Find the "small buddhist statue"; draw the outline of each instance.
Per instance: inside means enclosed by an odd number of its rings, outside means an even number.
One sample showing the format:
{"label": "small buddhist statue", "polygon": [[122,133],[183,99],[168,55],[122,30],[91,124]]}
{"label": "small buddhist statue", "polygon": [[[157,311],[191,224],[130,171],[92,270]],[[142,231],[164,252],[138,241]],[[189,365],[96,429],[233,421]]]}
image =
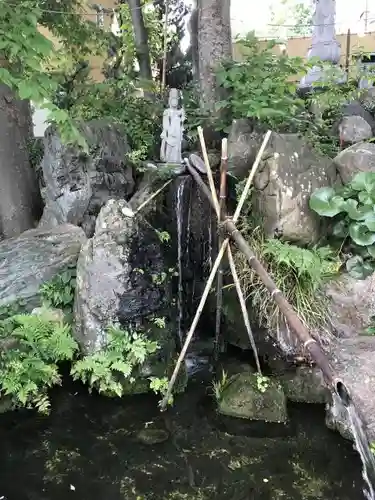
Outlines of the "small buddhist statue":
{"label": "small buddhist statue", "polygon": [[164,111],[163,118],[163,130],[161,136],[162,140],[160,154],[160,159],[162,162],[169,163],[178,164],[182,162],[182,158],[181,153],[182,147],[183,133],[184,129],[183,124],[185,120],[185,113],[183,107],[179,108],[179,91],[176,89],[171,89],[169,96],[169,107]]}

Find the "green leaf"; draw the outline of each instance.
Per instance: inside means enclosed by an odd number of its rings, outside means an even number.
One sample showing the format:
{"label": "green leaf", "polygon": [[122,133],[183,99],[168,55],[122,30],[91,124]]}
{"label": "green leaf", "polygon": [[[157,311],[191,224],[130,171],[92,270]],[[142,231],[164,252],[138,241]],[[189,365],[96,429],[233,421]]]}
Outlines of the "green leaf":
{"label": "green leaf", "polygon": [[363,222],[370,231],[375,232],[375,212],[372,211],[364,220]]}
{"label": "green leaf", "polygon": [[356,174],[350,183],[350,187],[356,191],[367,191],[369,192],[375,188],[375,173],[373,172],[361,172],[357,174]]}
{"label": "green leaf", "polygon": [[365,205],[368,205],[373,206],[375,203],[375,191],[373,190],[369,191],[371,192],[366,191],[362,191],[358,193],[358,197],[359,201]]}
{"label": "green leaf", "polygon": [[368,246],[367,249],[368,254],[372,257],[375,258],[375,245],[370,245],[372,246]]}
{"label": "green leaf", "polygon": [[373,213],[372,208],[367,205],[358,205],[357,201],[353,199],[346,199],[342,204],[342,209],[348,213],[350,219],[358,221],[363,220],[372,213]]}
{"label": "green leaf", "polygon": [[361,256],[354,256],[346,262],[346,268],[348,272],[353,278],[361,280],[365,279],[373,273],[373,269],[371,265],[363,260]]}
{"label": "green leaf", "polygon": [[369,230],[365,224],[361,223],[352,223],[349,227],[349,232],[350,236],[355,243],[360,246],[369,246],[375,243],[375,233]]}
{"label": "green leaf", "polygon": [[337,196],[334,189],[330,187],[325,187],[317,190],[312,194],[309,201],[309,205],[311,209],[317,213],[322,216],[333,217],[343,211],[342,205],[346,202],[341,196]]}

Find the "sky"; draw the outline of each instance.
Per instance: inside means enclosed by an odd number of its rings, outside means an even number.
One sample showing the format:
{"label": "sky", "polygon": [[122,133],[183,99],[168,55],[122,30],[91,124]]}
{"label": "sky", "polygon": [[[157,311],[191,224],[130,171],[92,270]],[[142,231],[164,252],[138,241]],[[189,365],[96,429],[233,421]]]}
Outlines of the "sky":
{"label": "sky", "polygon": [[[233,35],[244,34],[252,30],[256,30],[259,34],[267,32],[267,23],[270,23],[270,8],[272,4],[277,4],[277,0],[264,0],[260,1],[252,0],[231,0],[231,9],[232,27]],[[368,15],[369,19],[375,20],[375,0],[336,0],[336,6],[337,14],[336,18],[337,24],[337,32],[345,32],[350,28],[352,32],[357,32],[363,29],[364,23],[360,21],[360,16],[366,9],[367,4]],[[304,0],[307,6],[312,0]],[[372,26],[372,30],[375,31],[375,22]],[[256,3],[256,9],[253,7]],[[368,27],[371,28],[371,23]]]}

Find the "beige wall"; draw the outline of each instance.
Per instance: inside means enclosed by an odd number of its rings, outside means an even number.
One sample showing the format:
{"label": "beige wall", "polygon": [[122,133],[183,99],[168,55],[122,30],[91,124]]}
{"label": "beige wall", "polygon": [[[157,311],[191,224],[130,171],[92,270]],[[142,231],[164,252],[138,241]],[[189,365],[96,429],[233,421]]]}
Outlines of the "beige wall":
{"label": "beige wall", "polygon": [[[92,56],[89,61],[91,69],[91,77],[96,81],[103,81],[102,66],[106,56],[105,54],[102,56]],[[58,40],[54,36],[47,28],[40,26],[39,31],[52,41],[58,46]],[[115,8],[118,3],[117,0],[100,0],[99,4],[100,3],[104,8],[111,9]],[[95,22],[96,20],[95,13],[96,15],[96,11],[87,6],[83,9],[90,15],[83,16],[90,21]],[[111,23],[111,19],[110,15],[104,15],[105,30],[109,30]]]}
{"label": "beige wall", "polygon": [[[356,34],[352,34],[350,37],[350,55],[352,56],[359,52],[375,52],[375,32],[369,33],[364,37],[360,37]],[[293,38],[288,40],[285,44],[287,54],[292,57],[306,57],[308,51],[311,45],[311,37],[303,37],[299,38]],[[342,35],[338,35],[337,39],[341,46],[341,59],[340,63],[345,66],[347,46],[347,34]],[[234,43],[234,58],[237,60],[241,60],[246,53],[246,49],[239,43]],[[279,45],[274,48],[275,53],[280,51]],[[266,45],[267,41],[265,41],[260,43]]]}

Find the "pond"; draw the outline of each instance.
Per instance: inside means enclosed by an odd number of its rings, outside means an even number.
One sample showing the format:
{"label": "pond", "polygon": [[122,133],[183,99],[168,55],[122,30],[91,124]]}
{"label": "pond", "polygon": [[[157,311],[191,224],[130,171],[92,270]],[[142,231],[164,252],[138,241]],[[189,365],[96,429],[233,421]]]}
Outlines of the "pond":
{"label": "pond", "polygon": [[[213,412],[207,403],[211,389],[208,381],[195,379],[185,394],[178,397],[173,408],[164,413],[159,412],[156,398],[151,395],[135,396],[116,401],[95,395],[89,395],[85,388],[68,380],[52,394],[52,411],[49,417],[37,416],[30,412],[15,412],[2,415],[0,419],[0,499],[5,500],[66,500],[73,497],[82,500],[203,500],[207,499],[232,500],[306,500],[310,499],[355,500],[362,498],[361,463],[352,445],[324,427],[324,409],[316,406],[300,405],[290,406],[290,413],[293,431],[287,436],[265,437],[254,437],[250,435],[230,435],[217,427]],[[156,438],[152,444],[144,439],[144,429],[152,430]]]}

